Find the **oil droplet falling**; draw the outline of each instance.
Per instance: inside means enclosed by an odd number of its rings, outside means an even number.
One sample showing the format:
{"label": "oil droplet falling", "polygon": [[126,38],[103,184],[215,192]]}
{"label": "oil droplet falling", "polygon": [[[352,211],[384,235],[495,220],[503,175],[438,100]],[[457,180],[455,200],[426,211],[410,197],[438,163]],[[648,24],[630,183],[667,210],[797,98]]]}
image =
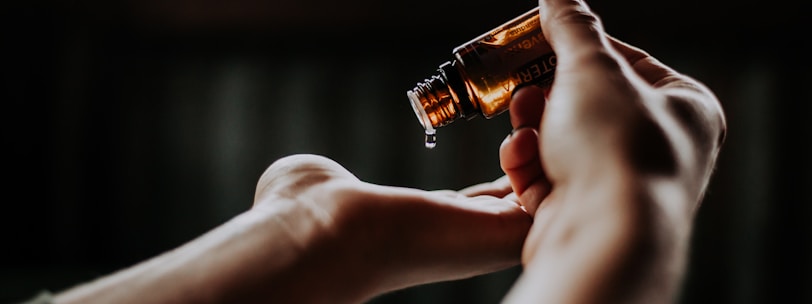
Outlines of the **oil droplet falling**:
{"label": "oil droplet falling", "polygon": [[437,143],[436,138],[436,131],[434,130],[426,130],[425,135],[425,147],[429,149],[431,149],[435,147]]}

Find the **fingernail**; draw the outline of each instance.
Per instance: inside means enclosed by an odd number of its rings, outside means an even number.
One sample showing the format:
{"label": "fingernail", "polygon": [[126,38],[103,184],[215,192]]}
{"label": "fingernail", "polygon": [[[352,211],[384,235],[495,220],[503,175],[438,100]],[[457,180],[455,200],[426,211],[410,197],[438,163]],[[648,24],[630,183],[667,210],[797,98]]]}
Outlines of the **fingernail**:
{"label": "fingernail", "polygon": [[516,130],[517,129],[513,129],[503,140],[500,145],[501,146],[503,146],[509,143],[510,142],[512,137]]}
{"label": "fingernail", "polygon": [[529,128],[533,128],[532,126],[526,125],[521,125],[517,127],[513,129],[512,129],[509,136],[511,136],[518,132],[519,131],[523,129]]}

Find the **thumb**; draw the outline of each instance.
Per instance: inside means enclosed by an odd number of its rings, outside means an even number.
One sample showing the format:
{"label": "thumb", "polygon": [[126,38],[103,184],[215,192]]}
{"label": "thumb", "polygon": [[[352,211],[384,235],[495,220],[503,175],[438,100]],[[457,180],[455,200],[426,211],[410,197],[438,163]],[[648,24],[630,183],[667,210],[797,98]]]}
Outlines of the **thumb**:
{"label": "thumb", "polygon": [[514,192],[518,197],[521,204],[530,215],[534,215],[540,203],[550,193],[550,185],[545,175],[541,166],[539,150],[539,138],[538,133],[534,128],[524,127],[513,131],[502,143],[499,150],[500,158],[500,166],[510,180]]}

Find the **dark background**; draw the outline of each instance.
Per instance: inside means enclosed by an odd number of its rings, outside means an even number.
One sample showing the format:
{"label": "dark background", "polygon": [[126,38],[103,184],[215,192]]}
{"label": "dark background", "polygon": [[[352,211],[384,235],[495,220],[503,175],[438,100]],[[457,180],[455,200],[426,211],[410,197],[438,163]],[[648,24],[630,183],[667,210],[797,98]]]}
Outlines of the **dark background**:
{"label": "dark background", "polygon": [[[0,301],[10,303],[30,297],[43,288],[56,291],[136,263],[188,241],[249,208],[258,176],[276,158],[295,153],[318,153],[335,159],[363,179],[375,183],[431,189],[455,189],[501,176],[496,149],[510,129],[507,116],[458,122],[438,130],[438,147],[425,150],[422,132],[404,94],[450,57],[451,49],[537,5],[534,1],[476,1],[414,0],[397,2],[360,0],[340,1],[183,0],[10,2],[2,10],[2,86],[4,160],[1,220]],[[754,1],[632,1],[589,1],[603,19],[608,32],[646,50],[672,66],[703,81],[717,93],[728,115],[729,135],[695,228],[689,267],[679,302],[684,303],[812,303],[812,212],[810,196],[810,96],[809,23],[793,3]],[[513,269],[460,281],[423,285],[374,298],[373,303],[497,303],[521,270]]]}

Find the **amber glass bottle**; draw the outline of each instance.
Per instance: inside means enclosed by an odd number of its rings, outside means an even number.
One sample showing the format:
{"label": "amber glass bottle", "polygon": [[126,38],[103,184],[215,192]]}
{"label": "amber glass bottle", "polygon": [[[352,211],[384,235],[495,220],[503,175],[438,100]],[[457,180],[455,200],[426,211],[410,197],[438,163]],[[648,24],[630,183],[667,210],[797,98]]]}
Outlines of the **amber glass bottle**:
{"label": "amber glass bottle", "polygon": [[519,87],[526,85],[548,86],[552,82],[557,58],[547,43],[541,31],[538,8],[535,8],[456,48],[452,52],[453,58],[439,66],[436,74],[418,84],[411,90],[406,92],[420,123],[426,130],[428,147],[430,134],[432,140],[436,128],[446,125],[460,118],[470,119],[477,116],[491,118],[507,110],[513,92]]}

